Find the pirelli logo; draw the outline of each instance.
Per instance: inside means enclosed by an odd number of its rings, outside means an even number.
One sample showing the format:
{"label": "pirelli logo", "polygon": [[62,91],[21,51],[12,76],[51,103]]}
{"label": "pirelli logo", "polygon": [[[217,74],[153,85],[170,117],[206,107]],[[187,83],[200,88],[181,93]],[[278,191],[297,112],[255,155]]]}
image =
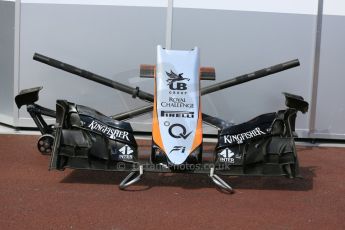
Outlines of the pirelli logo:
{"label": "pirelli logo", "polygon": [[161,111],[161,117],[168,117],[172,118],[170,117],[183,118],[194,118],[194,112],[182,111]]}

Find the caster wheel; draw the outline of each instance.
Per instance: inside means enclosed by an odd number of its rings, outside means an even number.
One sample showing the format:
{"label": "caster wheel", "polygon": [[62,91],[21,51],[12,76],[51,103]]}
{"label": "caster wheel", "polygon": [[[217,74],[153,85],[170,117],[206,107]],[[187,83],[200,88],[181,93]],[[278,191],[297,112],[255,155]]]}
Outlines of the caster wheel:
{"label": "caster wheel", "polygon": [[54,139],[55,139],[54,136],[53,136],[49,134],[43,134],[39,139],[37,145],[38,149],[41,153],[43,155],[50,155],[53,149]]}

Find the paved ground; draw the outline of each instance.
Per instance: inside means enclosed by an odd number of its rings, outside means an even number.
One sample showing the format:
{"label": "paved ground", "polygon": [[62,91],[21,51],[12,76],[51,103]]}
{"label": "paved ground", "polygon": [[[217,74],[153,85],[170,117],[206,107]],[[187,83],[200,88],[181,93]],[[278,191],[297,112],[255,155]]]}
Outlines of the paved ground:
{"label": "paved ground", "polygon": [[132,187],[130,191],[120,191],[117,186],[126,175],[121,173],[66,170],[62,172],[47,170],[49,158],[40,155],[36,149],[36,136],[0,135],[0,229],[193,229],[329,229],[345,229],[345,148],[321,148],[299,147],[302,179],[291,180],[283,178],[226,178],[236,189],[236,193],[231,195],[217,191],[205,175],[196,175],[169,174],[165,175],[149,174],[137,185]]}

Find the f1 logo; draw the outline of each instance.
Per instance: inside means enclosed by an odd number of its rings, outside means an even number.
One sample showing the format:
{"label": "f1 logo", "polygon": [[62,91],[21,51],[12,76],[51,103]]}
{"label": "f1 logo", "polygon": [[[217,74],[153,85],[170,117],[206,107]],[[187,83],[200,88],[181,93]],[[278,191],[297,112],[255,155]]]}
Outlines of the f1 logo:
{"label": "f1 logo", "polygon": [[174,151],[181,151],[179,152],[184,153],[186,148],[187,147],[181,146],[174,146],[174,147],[170,152],[170,153]]}

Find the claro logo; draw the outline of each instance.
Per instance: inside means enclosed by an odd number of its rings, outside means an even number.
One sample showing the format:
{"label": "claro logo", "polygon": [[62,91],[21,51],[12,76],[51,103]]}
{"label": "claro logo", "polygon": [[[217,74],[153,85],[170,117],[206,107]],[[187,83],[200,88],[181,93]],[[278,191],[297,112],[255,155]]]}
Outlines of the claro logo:
{"label": "claro logo", "polygon": [[172,136],[174,138],[178,139],[180,138],[187,139],[188,137],[192,132],[191,130],[191,132],[187,132],[186,128],[181,124],[177,124],[179,123],[175,124],[174,124],[170,126],[168,131],[170,136]]}

